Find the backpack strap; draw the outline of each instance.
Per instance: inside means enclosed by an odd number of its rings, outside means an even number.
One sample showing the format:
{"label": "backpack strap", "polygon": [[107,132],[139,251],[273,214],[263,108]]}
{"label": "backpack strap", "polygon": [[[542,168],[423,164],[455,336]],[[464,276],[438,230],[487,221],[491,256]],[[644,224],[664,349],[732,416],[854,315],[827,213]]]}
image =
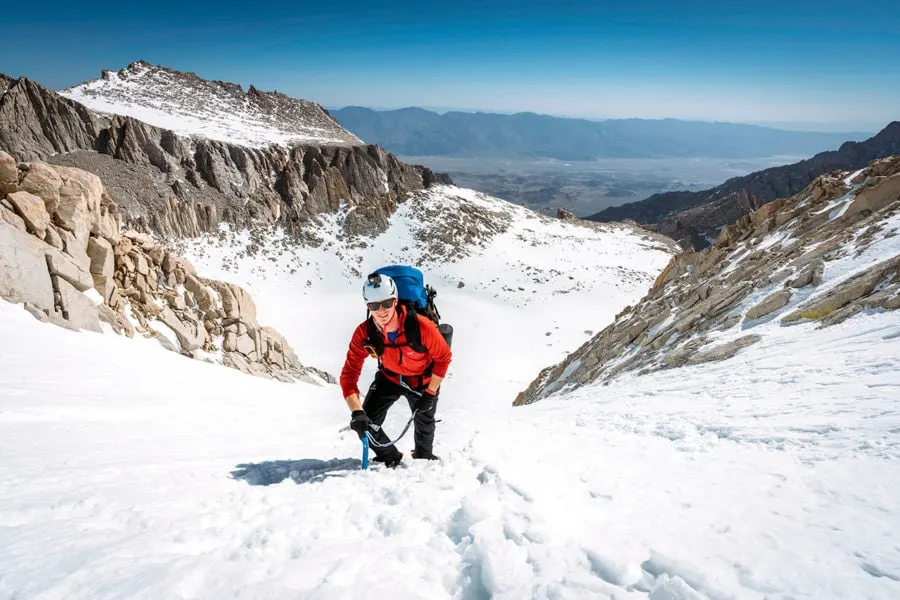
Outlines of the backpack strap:
{"label": "backpack strap", "polygon": [[380,367],[381,361],[381,357],[384,351],[384,343],[383,338],[380,332],[377,328],[370,314],[366,319],[367,333],[367,339],[363,345],[363,346],[371,356],[378,359]]}
{"label": "backpack strap", "polygon": [[367,330],[367,339],[363,346],[372,356],[377,358],[379,362],[379,368],[381,368],[381,360],[385,347],[398,348],[408,346],[417,352],[426,352],[427,348],[422,345],[420,326],[417,314],[413,307],[405,306],[405,313],[403,326],[406,343],[402,344],[386,343],[382,334],[375,324],[373,317],[369,315],[366,322]]}
{"label": "backpack strap", "polygon": [[405,312],[404,329],[404,333],[407,340],[407,345],[417,352],[425,353],[428,349],[421,344],[421,336],[420,325],[415,307],[407,306]]}

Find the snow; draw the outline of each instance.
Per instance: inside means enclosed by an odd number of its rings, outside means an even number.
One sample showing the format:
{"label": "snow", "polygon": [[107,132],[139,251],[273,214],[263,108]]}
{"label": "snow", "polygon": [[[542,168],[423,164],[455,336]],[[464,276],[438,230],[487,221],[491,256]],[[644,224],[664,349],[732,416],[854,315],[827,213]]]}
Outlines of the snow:
{"label": "snow", "polygon": [[853,185],[852,183],[854,179],[864,171],[866,170],[866,167],[863,167],[849,174],[843,178],[844,185],[849,186]]}
{"label": "snow", "polygon": [[[342,366],[352,327],[366,316],[358,295],[363,277],[382,264],[421,264],[427,283],[438,289],[436,303],[445,321],[454,325],[455,368],[448,377],[458,377],[457,373],[478,372],[479,385],[493,391],[484,401],[507,406],[541,369],[560,360],[590,338],[586,330],[596,332],[608,325],[625,305],[637,303],[672,256],[662,245],[629,229],[616,226],[588,227],[544,217],[516,205],[454,186],[441,186],[400,205],[386,232],[363,247],[348,245],[341,235],[342,214],[326,216],[317,232],[323,241],[319,247],[237,257],[238,251],[251,241],[245,232],[227,232],[225,246],[211,235],[189,244],[182,253],[205,276],[242,284],[254,298],[261,324],[274,327],[288,339],[302,362],[337,374]],[[431,238],[431,225],[422,225],[422,215],[439,209],[438,223],[445,214],[456,214],[468,204],[511,220],[507,231],[485,239],[483,247],[473,246],[465,258],[432,257],[414,239],[417,234]],[[279,246],[281,235],[277,230],[268,235],[272,248]],[[297,317],[314,312],[314,323]],[[328,345],[321,340],[336,337],[340,343]],[[511,320],[505,316],[514,311],[519,318]],[[464,323],[456,315],[470,315]]]}
{"label": "snow", "polygon": [[[0,598],[133,599],[181,598],[674,599],[900,598],[900,324],[897,313],[868,311],[831,328],[767,323],[763,340],[727,361],[613,380],[514,409],[509,403],[543,368],[565,356],[642,296],[669,256],[652,241],[626,229],[570,226],[457,188],[444,188],[401,207],[388,232],[357,248],[340,237],[341,215],[322,222],[320,247],[240,257],[242,233],[199,239],[185,253],[202,275],[235,281],[252,292],[261,324],[277,327],[291,342],[303,362],[337,373],[353,327],[365,316],[358,294],[363,272],[408,255],[421,260],[444,318],[455,326],[454,361],[442,392],[435,450],[443,460],[392,470],[360,471],[360,443],[345,427],[349,417],[337,386],[277,383],[165,351],[153,340],[66,330],[38,322],[19,306],[0,303],[0,476]],[[465,200],[508,215],[511,226],[461,257],[428,257],[412,240],[420,211],[440,206],[458,209]],[[823,285],[894,253],[896,236],[828,266]],[[390,414],[385,427],[397,433],[410,414],[401,401]]]}
{"label": "snow", "polygon": [[294,99],[292,109],[306,114],[300,116],[278,113],[278,109],[260,105],[249,95],[228,90],[217,83],[191,78],[166,69],[143,64],[118,72],[107,72],[107,77],[87,82],[62,91],[61,95],[78,102],[99,113],[129,116],[154,126],[186,136],[205,138],[243,146],[264,147],[274,144],[289,146],[297,143],[355,145],[362,142],[327,116],[321,108],[309,102]]}

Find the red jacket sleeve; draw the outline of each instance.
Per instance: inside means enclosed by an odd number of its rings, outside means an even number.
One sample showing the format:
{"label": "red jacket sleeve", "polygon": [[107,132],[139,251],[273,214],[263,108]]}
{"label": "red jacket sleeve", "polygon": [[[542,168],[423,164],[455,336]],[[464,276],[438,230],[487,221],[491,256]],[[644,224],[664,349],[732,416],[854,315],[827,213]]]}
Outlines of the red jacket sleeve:
{"label": "red jacket sleeve", "polygon": [[340,377],[340,383],[344,397],[345,398],[355,393],[359,394],[358,383],[361,374],[364,361],[369,355],[363,346],[363,342],[368,338],[365,322],[356,328],[352,336]]}
{"label": "red jacket sleeve", "polygon": [[419,315],[420,331],[420,336],[423,344],[427,349],[434,363],[431,374],[444,378],[451,362],[452,354],[450,349],[434,322],[425,317]]}

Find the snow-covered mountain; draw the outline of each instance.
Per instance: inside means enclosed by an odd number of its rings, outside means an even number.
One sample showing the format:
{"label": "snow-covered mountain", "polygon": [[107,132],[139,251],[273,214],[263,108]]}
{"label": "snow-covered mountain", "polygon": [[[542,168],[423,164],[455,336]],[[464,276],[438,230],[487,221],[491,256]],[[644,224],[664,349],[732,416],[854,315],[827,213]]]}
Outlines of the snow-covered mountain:
{"label": "snow-covered mountain", "polygon": [[611,379],[628,372],[642,373],[728,359],[744,348],[761,342],[776,346],[797,325],[833,326],[866,311],[887,311],[899,323],[900,295],[900,156],[873,161],[868,167],[852,172],[834,172],[820,177],[795,196],[772,202],[723,229],[711,247],[700,252],[685,252],[674,258],[642,301],[618,314],[616,321],[560,363],[545,369],[517,399],[517,403],[533,402],[557,392]]}
{"label": "snow-covered mountain", "polygon": [[[242,227],[280,222],[301,239],[315,226],[315,217],[348,203],[360,209],[347,222],[347,234],[383,232],[388,217],[409,193],[438,183],[451,184],[450,178],[418,165],[405,164],[376,145],[313,143],[251,147],[198,136],[184,136],[127,115],[133,102],[153,111],[155,94],[163,95],[166,113],[177,115],[197,109],[192,100],[206,92],[237,94],[236,87],[153,67],[149,72],[177,78],[170,86],[158,86],[151,81],[132,82],[134,99],[111,99],[105,109],[115,113],[100,114],[22,76],[0,92],[0,147],[20,162],[39,161],[86,170],[100,177],[111,200],[118,206],[128,227],[166,237],[188,237],[217,230],[220,222]],[[278,96],[274,101],[257,102],[257,108],[268,110],[266,118],[288,127],[297,122],[283,116],[295,101]],[[279,110],[281,100],[290,106]]]}
{"label": "snow-covered mountain", "polygon": [[203,79],[192,73],[186,73],[138,60],[119,71],[103,71],[101,78],[83,83],[61,91],[62,95],[101,113],[129,116],[154,126],[185,136],[203,138],[250,147],[263,147],[273,144],[362,145],[362,141],[345,129],[319,105],[309,101],[292,98],[277,92],[262,92],[251,86],[246,92],[237,84]]}

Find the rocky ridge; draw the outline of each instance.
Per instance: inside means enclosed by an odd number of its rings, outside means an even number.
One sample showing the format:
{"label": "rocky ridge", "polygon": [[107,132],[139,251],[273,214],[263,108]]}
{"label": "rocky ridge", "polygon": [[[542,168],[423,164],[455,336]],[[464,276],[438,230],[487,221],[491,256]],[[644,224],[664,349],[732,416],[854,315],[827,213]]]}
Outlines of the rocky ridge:
{"label": "rocky ridge", "polygon": [[590,220],[605,222],[632,219],[653,230],[673,238],[685,248],[702,249],[710,245],[722,228],[771,201],[799,193],[818,176],[836,170],[854,170],[862,168],[874,160],[900,154],[900,122],[895,121],[887,125],[881,132],[863,142],[845,142],[838,150],[820,153],[809,159],[793,164],[767,169],[732,179],[714,188],[696,192],[679,191],[656,194],[644,200],[606,209],[586,218]]}
{"label": "rocky ridge", "polygon": [[171,252],[144,233],[122,229],[120,212],[96,175],[74,168],[35,162],[16,163],[12,156],[0,150],[0,297],[21,304],[36,317],[70,329],[102,332],[101,321],[121,335],[153,337],[169,349],[193,358],[219,362],[250,374],[283,380],[334,381],[327,373],[302,365],[286,340],[276,330],[259,325],[252,297],[239,286],[199,276],[189,262]]}
{"label": "rocky ridge", "polygon": [[43,161],[83,169],[99,176],[128,228],[169,238],[186,237],[216,230],[220,222],[230,223],[238,227],[279,224],[304,243],[317,225],[317,217],[344,204],[354,207],[353,216],[345,221],[347,235],[373,235],[384,230],[393,211],[410,193],[438,183],[450,183],[449,178],[419,166],[407,165],[377,146],[353,144],[250,147],[209,139],[186,137],[128,116],[99,114],[26,78],[12,81],[0,100],[0,143],[17,161]]}
{"label": "rocky ridge", "polygon": [[263,92],[251,85],[246,93],[240,85],[227,82],[206,80],[193,73],[187,73],[137,60],[119,71],[103,70],[101,77],[61,91],[61,95],[78,102],[98,112],[132,117],[152,125],[171,130],[182,136],[215,140],[248,147],[265,147],[275,144],[289,146],[297,144],[318,145],[363,145],[362,141],[339,124],[322,106],[310,101],[292,98],[280,92]]}
{"label": "rocky ridge", "polygon": [[516,405],[531,403],[563,389],[568,391],[595,382],[606,382],[623,373],[644,373],[730,358],[743,348],[759,342],[771,322],[785,327],[800,322],[816,322],[820,328],[839,323],[864,310],[895,310],[900,307],[900,155],[874,161],[867,168],[851,173],[838,171],[819,176],[799,194],[768,203],[724,228],[709,249],[677,255],[660,275],[649,292],[635,307],[626,307],[609,326],[560,363],[547,368],[514,400]]}

